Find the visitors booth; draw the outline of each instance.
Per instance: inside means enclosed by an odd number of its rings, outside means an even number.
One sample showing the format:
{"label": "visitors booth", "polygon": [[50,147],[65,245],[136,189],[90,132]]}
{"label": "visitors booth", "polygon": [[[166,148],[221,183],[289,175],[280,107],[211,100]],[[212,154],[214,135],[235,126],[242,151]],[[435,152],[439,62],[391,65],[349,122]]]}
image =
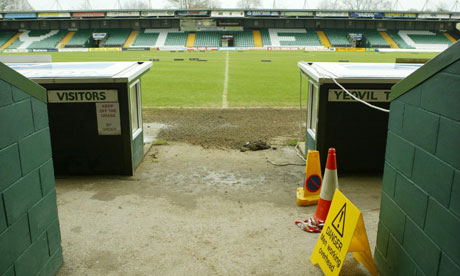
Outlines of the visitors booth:
{"label": "visitors booth", "polygon": [[48,103],[48,112],[55,174],[112,174],[133,175],[143,156],[143,137],[141,91],[141,77],[152,66],[151,62],[80,62],[78,63],[61,63],[7,64],[12,68],[32,80],[38,83],[47,89]]}
{"label": "visitors booth", "polygon": [[356,97],[380,108],[389,109],[391,90],[393,85],[410,74],[421,66],[420,64],[359,63],[337,62],[298,62],[301,74],[301,81],[307,80],[308,93],[307,98],[307,125],[305,149],[318,150],[320,153],[322,166],[325,166],[328,148],[335,147],[337,151],[337,159],[339,170],[343,172],[377,172],[383,170],[386,139],[387,135],[388,113],[370,107],[353,99],[338,86],[336,82],[340,84]]}

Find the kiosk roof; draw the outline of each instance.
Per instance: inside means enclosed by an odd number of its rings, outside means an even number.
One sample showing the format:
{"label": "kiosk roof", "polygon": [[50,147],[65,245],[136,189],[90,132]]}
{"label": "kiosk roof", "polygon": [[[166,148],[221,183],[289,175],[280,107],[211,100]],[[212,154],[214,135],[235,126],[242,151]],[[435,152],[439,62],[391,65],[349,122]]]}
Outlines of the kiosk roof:
{"label": "kiosk roof", "polygon": [[64,83],[73,82],[97,83],[128,82],[138,77],[145,72],[152,66],[152,62],[57,62],[53,63],[30,63],[6,64],[11,68],[25,76],[39,83]]}
{"label": "kiosk roof", "polygon": [[322,83],[333,83],[333,79],[343,83],[395,83],[406,77],[423,65],[421,64],[408,64],[386,63],[362,63],[328,62],[299,62],[298,66],[302,72],[306,74],[317,82]]}

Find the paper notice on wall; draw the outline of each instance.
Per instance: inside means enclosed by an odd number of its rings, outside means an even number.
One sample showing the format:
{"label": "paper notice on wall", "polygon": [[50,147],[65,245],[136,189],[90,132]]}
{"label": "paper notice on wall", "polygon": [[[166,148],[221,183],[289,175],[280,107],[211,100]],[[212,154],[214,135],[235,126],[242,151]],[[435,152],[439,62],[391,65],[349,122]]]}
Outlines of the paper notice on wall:
{"label": "paper notice on wall", "polygon": [[119,103],[96,103],[97,122],[98,128],[98,135],[121,135],[120,112]]}

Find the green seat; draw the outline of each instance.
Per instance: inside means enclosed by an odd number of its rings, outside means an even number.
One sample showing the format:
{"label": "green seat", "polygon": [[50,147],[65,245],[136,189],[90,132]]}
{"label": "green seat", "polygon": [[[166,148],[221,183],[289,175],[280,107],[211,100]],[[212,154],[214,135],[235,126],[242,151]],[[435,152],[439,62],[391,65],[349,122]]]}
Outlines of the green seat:
{"label": "green seat", "polygon": [[187,33],[175,32],[168,32],[165,43],[163,44],[166,46],[185,46],[187,39],[188,34]]}
{"label": "green seat", "polygon": [[430,35],[412,34],[408,34],[409,37],[417,44],[446,44],[451,45],[453,41],[451,41],[441,33],[440,32],[432,31],[436,35]]}
{"label": "green seat", "polygon": [[272,45],[269,32],[268,29],[264,28],[260,30],[262,42],[263,44],[263,46],[270,46]]}
{"label": "green seat", "polygon": [[388,30],[387,33],[395,42],[398,46],[399,48],[408,49],[413,49],[415,48],[409,45],[402,39],[398,33],[398,30]]}
{"label": "green seat", "polygon": [[280,38],[284,36],[289,37],[294,37],[296,41],[292,41],[280,40],[280,45],[283,46],[321,46],[321,43],[315,31],[311,30],[308,30],[307,33],[288,33],[278,32],[278,37],[281,37]]}
{"label": "green seat", "polygon": [[4,44],[16,34],[16,32],[0,32],[0,46],[4,45]]}
{"label": "green seat", "polygon": [[[102,32],[106,32],[107,34],[107,38],[103,41],[101,45],[105,47],[122,47],[125,43],[129,36],[131,32],[131,29],[108,29],[110,30],[100,31]],[[96,30],[96,32],[100,32],[98,31]]]}
{"label": "green seat", "polygon": [[360,29],[355,32],[360,33],[363,35],[363,40],[364,44],[362,44],[366,47],[373,48],[390,48],[390,46],[382,36],[377,30],[364,29]]}
{"label": "green seat", "polygon": [[235,37],[235,46],[238,47],[254,47],[254,41],[253,32],[248,30],[246,31],[241,31],[233,32],[233,33]]}
{"label": "green seat", "polygon": [[195,46],[200,47],[218,47],[220,46],[221,38],[221,34],[220,32],[212,31],[201,31],[203,32],[198,32],[196,33]]}
{"label": "green seat", "polygon": [[132,45],[132,46],[137,47],[135,46],[139,47],[143,46],[147,47],[151,46],[155,46],[159,36],[159,33],[151,32],[146,33],[145,31],[147,31],[144,29],[140,31],[139,32],[137,36]]}
{"label": "green seat", "polygon": [[[67,33],[67,31],[61,30],[60,29],[57,33],[42,40],[31,43],[27,48],[32,49],[52,49],[56,47],[58,43],[62,40]],[[29,38],[31,36],[32,30],[29,34]],[[44,35],[43,33],[39,36]],[[46,32],[49,33],[50,31]]]}
{"label": "green seat", "polygon": [[345,29],[324,29],[324,33],[325,33],[330,42],[333,47],[351,47],[352,45],[347,36],[350,32],[349,30]]}
{"label": "green seat", "polygon": [[65,47],[72,48],[82,48],[87,47],[90,42],[92,34],[92,30],[79,30],[75,32],[75,33],[65,46]]}
{"label": "green seat", "polygon": [[[22,35],[22,41],[19,36],[19,38],[15,40],[12,44],[8,46],[8,49],[16,49],[20,47],[30,49],[51,49],[56,47],[58,43],[62,40],[67,33],[67,31],[63,30],[33,30],[28,32],[28,38]],[[38,39],[38,38],[42,40],[32,42],[32,40]]]}

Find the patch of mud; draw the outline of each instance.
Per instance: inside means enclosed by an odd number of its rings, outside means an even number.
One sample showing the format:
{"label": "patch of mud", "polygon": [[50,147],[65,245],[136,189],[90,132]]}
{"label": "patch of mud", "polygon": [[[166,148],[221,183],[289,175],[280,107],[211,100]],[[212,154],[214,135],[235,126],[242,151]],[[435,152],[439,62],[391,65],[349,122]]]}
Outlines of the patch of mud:
{"label": "patch of mud", "polygon": [[[174,142],[180,142],[195,145],[200,145],[206,148],[227,148],[240,149],[240,147],[249,141],[261,140],[266,141],[271,144],[286,145],[289,141],[296,140],[299,136],[299,121],[300,111],[297,109],[269,109],[267,108],[247,109],[179,109],[145,109],[143,112],[145,123],[164,124],[158,134],[158,139]],[[300,133],[305,133],[305,128],[303,127]]]}

